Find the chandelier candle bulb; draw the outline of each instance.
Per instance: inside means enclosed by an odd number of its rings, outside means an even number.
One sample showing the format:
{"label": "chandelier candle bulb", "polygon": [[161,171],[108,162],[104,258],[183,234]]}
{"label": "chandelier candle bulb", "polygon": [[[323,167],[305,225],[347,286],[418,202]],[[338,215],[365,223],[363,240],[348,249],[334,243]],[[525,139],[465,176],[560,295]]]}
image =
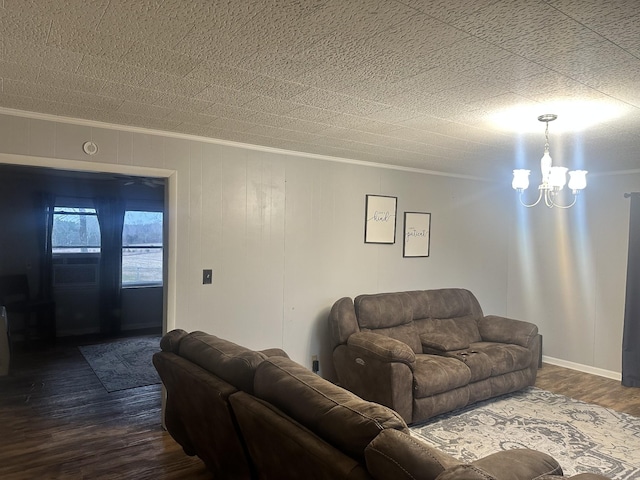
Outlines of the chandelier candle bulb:
{"label": "chandelier candle bulb", "polygon": [[561,190],[566,184],[566,175],[568,170],[569,169],[565,167],[555,166],[551,167],[551,171],[549,179],[549,184],[558,190]]}
{"label": "chandelier candle bulb", "polygon": [[529,180],[530,170],[522,169],[513,170],[513,176],[512,187],[517,190],[522,191],[527,189],[529,185]]}
{"label": "chandelier candle bulb", "polygon": [[582,189],[586,188],[587,183],[586,180],[586,174],[589,173],[585,170],[575,170],[569,172],[569,181],[568,186],[573,192],[575,194],[579,193]]}

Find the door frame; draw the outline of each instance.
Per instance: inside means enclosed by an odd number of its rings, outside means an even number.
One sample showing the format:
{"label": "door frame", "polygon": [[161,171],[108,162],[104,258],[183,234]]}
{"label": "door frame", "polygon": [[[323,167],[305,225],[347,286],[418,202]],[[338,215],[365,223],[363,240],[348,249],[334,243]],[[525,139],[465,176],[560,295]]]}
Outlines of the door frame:
{"label": "door frame", "polygon": [[149,167],[80,161],[46,157],[38,157],[25,155],[0,153],[0,164],[40,167],[44,169],[78,172],[102,173],[164,178],[166,182],[165,191],[165,216],[168,220],[165,224],[166,237],[164,245],[163,302],[163,334],[175,328],[176,295],[177,235],[177,171],[168,169]]}

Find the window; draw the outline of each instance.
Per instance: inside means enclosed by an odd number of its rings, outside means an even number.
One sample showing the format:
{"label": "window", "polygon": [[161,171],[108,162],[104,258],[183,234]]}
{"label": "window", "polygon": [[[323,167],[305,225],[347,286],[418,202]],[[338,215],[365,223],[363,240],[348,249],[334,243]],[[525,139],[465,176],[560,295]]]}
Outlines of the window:
{"label": "window", "polygon": [[95,208],[90,208],[74,206],[56,206],[54,209],[52,235],[52,251],[54,254],[75,253],[100,253],[100,231]]}
{"label": "window", "polygon": [[163,279],[163,213],[154,211],[139,211],[129,210],[125,212],[122,240],[122,286],[162,285]]}

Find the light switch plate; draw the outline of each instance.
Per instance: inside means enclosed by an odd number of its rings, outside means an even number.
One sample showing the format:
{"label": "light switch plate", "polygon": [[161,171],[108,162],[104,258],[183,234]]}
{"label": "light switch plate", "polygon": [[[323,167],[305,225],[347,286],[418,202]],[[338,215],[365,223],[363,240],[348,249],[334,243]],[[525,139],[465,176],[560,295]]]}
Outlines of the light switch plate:
{"label": "light switch plate", "polygon": [[203,272],[203,284],[212,284],[212,270],[210,269],[204,269]]}

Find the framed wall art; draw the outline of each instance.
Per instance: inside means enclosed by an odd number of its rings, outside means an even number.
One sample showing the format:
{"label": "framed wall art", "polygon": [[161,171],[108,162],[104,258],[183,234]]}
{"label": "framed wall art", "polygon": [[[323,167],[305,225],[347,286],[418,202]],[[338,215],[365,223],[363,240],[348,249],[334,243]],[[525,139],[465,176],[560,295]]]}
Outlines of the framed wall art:
{"label": "framed wall art", "polygon": [[397,197],[374,195],[366,195],[365,218],[365,243],[372,243],[391,244],[395,243],[397,203]]}
{"label": "framed wall art", "polygon": [[430,226],[431,214],[420,212],[404,212],[404,234],[403,257],[428,257],[430,248]]}

